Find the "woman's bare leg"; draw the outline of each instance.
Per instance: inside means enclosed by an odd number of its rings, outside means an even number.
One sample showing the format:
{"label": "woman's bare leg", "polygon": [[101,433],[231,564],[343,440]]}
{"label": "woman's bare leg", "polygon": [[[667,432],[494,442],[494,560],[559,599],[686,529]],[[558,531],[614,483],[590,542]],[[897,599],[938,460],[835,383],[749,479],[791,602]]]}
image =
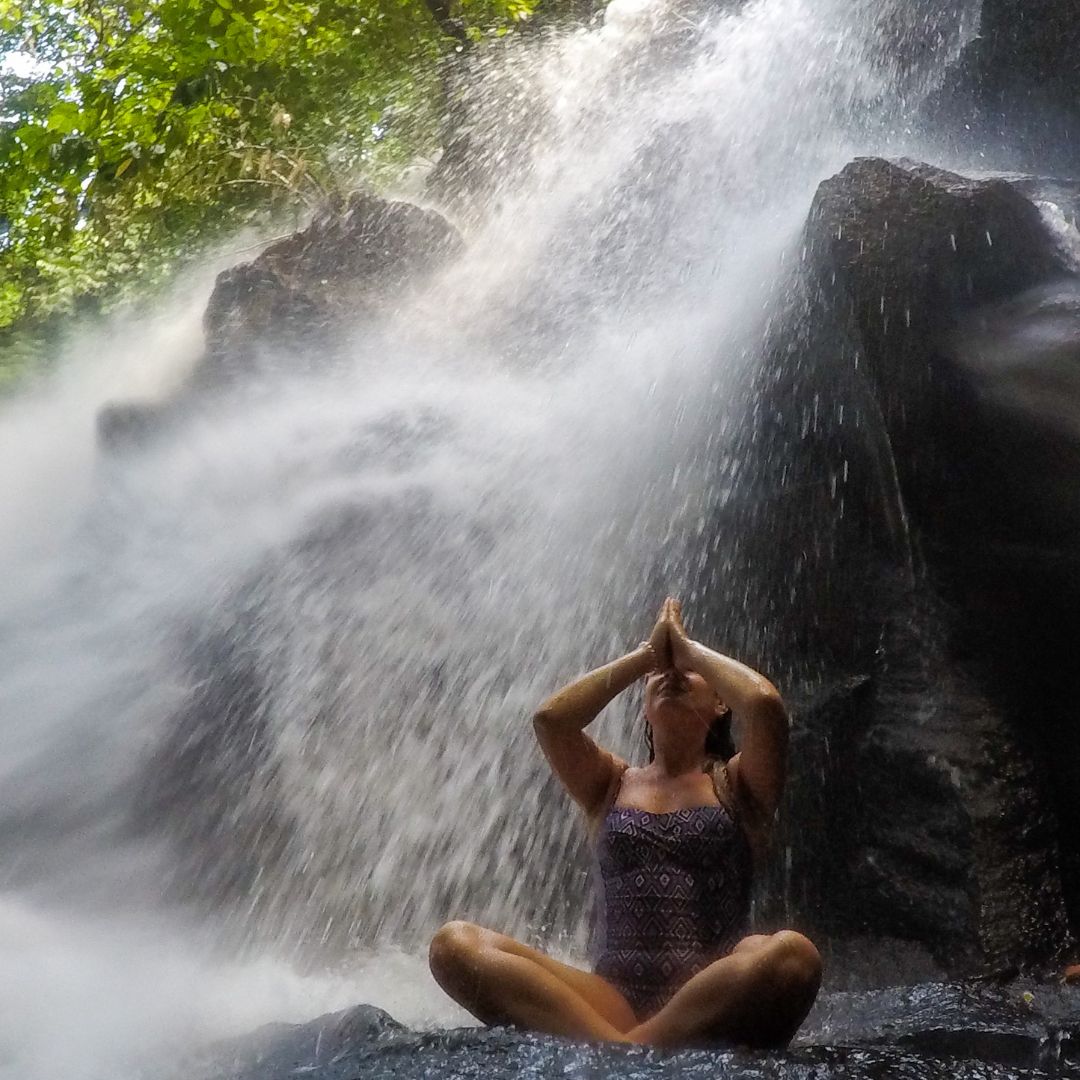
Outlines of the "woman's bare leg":
{"label": "woman's bare leg", "polygon": [[632,1042],[667,1047],[674,1047],[719,1041],[762,1048],[778,1048],[788,1044],[812,1007],[820,984],[821,962],[817,950],[808,939],[791,930],[768,936],[748,936],[729,956],[716,961],[689,980],[656,1015],[628,1032]]}
{"label": "woman's bare leg", "polygon": [[626,1033],[639,1022],[623,996],[601,977],[561,963],[502,934],[464,922],[451,922],[442,927],[432,940],[429,952],[430,967],[437,982],[450,996],[485,1024],[510,1023],[532,1030],[570,1037],[628,1042]]}

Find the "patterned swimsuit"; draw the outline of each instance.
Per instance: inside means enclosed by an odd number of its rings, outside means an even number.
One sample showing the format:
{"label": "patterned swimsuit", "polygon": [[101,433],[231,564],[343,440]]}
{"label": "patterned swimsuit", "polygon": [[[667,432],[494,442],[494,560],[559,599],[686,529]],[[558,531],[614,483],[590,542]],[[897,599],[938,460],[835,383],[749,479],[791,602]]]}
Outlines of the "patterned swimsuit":
{"label": "patterned swimsuit", "polygon": [[601,882],[599,948],[595,971],[621,990],[640,1020],[657,1012],[682,984],[713,961],[729,953],[748,932],[752,857],[746,836],[730,811],[722,805],[707,805],[666,813],[652,813],[634,808],[614,806],[607,815],[598,834],[597,849]]}

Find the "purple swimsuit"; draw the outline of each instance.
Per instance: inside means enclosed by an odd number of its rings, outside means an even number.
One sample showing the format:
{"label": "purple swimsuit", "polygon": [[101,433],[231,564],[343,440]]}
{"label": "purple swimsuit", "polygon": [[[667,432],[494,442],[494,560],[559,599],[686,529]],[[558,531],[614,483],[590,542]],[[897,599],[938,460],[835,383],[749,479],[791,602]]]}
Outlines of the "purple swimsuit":
{"label": "purple swimsuit", "polygon": [[708,805],[665,813],[653,813],[633,808],[612,806],[601,827],[596,845],[601,880],[599,950],[595,971],[621,990],[640,1020],[657,1012],[689,978],[717,959],[728,954],[748,932],[752,864],[748,839],[730,811],[722,805]]}

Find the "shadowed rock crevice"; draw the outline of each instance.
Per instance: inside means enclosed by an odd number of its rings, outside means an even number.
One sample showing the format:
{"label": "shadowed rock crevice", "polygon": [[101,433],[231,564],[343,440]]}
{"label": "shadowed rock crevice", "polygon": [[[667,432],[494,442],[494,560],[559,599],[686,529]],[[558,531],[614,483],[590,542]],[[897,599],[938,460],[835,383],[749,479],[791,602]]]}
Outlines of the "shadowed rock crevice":
{"label": "shadowed rock crevice", "polygon": [[1080,20],[1073,0],[982,0],[980,30],[925,112],[966,151],[987,153],[997,167],[1077,174],[1080,169],[1080,103],[1076,91],[1080,81]]}

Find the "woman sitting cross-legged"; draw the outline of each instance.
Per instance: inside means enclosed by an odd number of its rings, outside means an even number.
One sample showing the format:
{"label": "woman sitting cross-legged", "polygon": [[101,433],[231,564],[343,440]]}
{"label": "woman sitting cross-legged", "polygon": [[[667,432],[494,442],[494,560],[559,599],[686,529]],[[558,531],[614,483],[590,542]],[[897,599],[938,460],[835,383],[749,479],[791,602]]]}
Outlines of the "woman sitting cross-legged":
{"label": "woman sitting cross-legged", "polygon": [[[586,815],[596,844],[602,887],[598,958],[592,973],[563,964],[505,935],[464,922],[450,922],[437,932],[429,948],[432,973],[446,992],[483,1022],[512,1024],[558,1035],[672,1047],[717,1042],[758,1047],[782,1047],[790,1041],[813,1004],[820,983],[821,962],[813,943],[795,931],[747,936],[753,861],[775,816],[785,778],[789,720],[778,692],[764,676],[687,638],[677,601],[667,600],[648,642],[627,655],[583,676],[544,702],[534,717],[538,739],[554,771]],[[645,677],[645,726],[651,761],[636,768],[598,746],[583,730],[616,695]],[[739,719],[740,753],[730,744],[731,713]]]}

